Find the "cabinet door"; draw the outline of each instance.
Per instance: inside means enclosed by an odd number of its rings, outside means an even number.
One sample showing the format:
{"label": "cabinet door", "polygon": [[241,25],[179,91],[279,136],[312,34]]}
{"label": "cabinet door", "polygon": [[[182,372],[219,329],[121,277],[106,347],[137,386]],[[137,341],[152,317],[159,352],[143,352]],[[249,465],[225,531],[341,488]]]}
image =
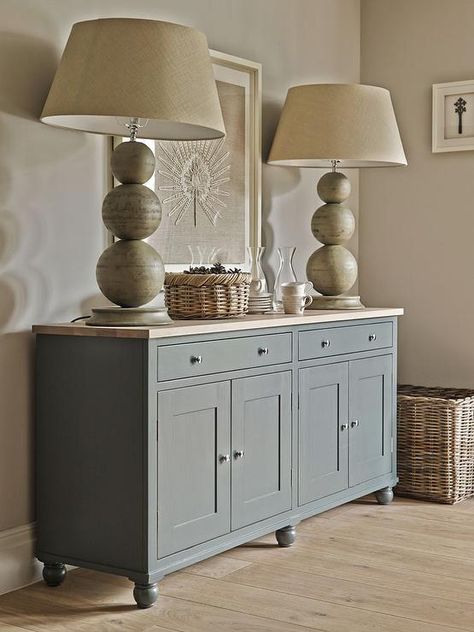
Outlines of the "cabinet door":
{"label": "cabinet door", "polygon": [[230,382],[211,384],[163,391],[158,394],[158,556],[162,557],[230,532]]}
{"label": "cabinet door", "polygon": [[291,509],[291,371],[234,380],[232,386],[232,529],[236,529]]}
{"label": "cabinet door", "polygon": [[338,363],[330,365],[301,369],[299,375],[299,505],[304,504],[348,488],[348,363]]}
{"label": "cabinet door", "polygon": [[349,369],[349,417],[350,421],[349,442],[349,485],[353,486],[379,476],[390,472],[392,468],[391,446],[392,428],[392,390],[393,386],[392,355],[383,356],[351,361]]}

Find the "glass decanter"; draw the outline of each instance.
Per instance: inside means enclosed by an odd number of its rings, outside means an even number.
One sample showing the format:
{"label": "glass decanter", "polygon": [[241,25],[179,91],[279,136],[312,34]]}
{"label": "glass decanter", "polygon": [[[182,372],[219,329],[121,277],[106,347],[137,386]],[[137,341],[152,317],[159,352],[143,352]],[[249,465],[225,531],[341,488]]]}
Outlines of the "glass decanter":
{"label": "glass decanter", "polygon": [[274,286],[273,301],[274,310],[278,312],[283,312],[282,291],[282,284],[296,281],[297,280],[292,261],[297,247],[286,246],[278,248],[279,262],[279,267]]}
{"label": "glass decanter", "polygon": [[265,247],[249,247],[247,248],[250,259],[250,271],[251,275],[250,290],[250,295],[254,296],[268,293],[268,285],[267,280],[263,271],[261,262]]}

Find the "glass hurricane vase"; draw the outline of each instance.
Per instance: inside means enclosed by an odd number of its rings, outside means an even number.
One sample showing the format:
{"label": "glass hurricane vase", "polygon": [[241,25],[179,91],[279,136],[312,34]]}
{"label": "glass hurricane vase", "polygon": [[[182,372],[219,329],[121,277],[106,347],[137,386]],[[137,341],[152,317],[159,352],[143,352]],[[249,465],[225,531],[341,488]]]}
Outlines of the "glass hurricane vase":
{"label": "glass hurricane vase", "polygon": [[250,271],[251,275],[250,290],[250,296],[257,296],[268,292],[268,285],[266,277],[262,267],[262,257],[266,247],[248,247],[248,252],[250,260]]}
{"label": "glass hurricane vase", "polygon": [[293,266],[293,258],[297,247],[286,246],[278,248],[279,262],[279,267],[274,286],[273,301],[274,310],[278,312],[283,312],[282,291],[282,284],[296,281],[296,275]]}

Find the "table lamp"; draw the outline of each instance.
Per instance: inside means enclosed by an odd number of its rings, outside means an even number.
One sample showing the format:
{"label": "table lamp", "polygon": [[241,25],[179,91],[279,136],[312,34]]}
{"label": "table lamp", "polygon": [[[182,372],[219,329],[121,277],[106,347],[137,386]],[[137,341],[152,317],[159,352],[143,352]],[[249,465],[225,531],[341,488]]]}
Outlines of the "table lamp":
{"label": "table lamp", "polygon": [[358,296],[343,295],[350,290],[357,280],[357,260],[343,245],[352,235],[355,229],[355,219],[351,210],[343,204],[351,192],[350,180],[337,170],[341,167],[349,168],[391,166],[407,164],[397,125],[389,91],[379,87],[354,84],[318,84],[296,86],[289,89],[268,159],[269,164],[285,166],[319,168],[329,166],[332,171],[322,176],[317,185],[318,196],[326,203],[315,211],[311,224],[313,236],[324,245],[310,256],[306,268],[307,278],[322,296],[316,296],[309,309],[357,309],[363,307]]}
{"label": "table lamp", "polygon": [[86,21],[74,24],[40,118],[46,124],[100,134],[124,136],[128,128],[130,140],[119,145],[111,156],[112,173],[121,184],[107,194],[102,209],[104,224],[119,239],[102,253],[97,265],[97,282],[103,294],[117,306],[93,309],[87,324],[109,326],[161,325],[170,322],[166,308],[144,307],[163,289],[164,267],[160,256],[151,245],[142,240],[150,236],[159,226],[161,219],[161,206],[157,195],[143,184],[154,174],[155,160],[152,150],[136,140],[138,134],[148,139],[173,140],[194,140],[219,138],[226,134],[205,35],[191,28],[166,22],[141,19],[111,18]]}

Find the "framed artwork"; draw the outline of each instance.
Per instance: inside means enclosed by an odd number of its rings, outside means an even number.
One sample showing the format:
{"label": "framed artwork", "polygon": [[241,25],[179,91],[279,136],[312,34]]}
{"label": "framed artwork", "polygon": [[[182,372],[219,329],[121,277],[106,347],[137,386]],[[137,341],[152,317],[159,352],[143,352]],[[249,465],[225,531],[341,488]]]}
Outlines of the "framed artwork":
{"label": "framed artwork", "polygon": [[[260,246],[261,232],[261,64],[210,50],[211,57],[227,135],[222,139],[198,141],[152,141],[140,139],[152,149],[156,158],[156,173],[146,184],[156,192],[162,205],[162,221],[157,231],[146,240],[161,254],[167,270],[180,271],[186,266],[218,261],[227,265],[248,269],[249,265],[247,246]],[[114,146],[129,139],[117,137],[113,139]]]}
{"label": "framed artwork", "polygon": [[433,85],[433,109],[432,132],[432,152],[444,152],[474,150],[474,80],[436,84]]}

